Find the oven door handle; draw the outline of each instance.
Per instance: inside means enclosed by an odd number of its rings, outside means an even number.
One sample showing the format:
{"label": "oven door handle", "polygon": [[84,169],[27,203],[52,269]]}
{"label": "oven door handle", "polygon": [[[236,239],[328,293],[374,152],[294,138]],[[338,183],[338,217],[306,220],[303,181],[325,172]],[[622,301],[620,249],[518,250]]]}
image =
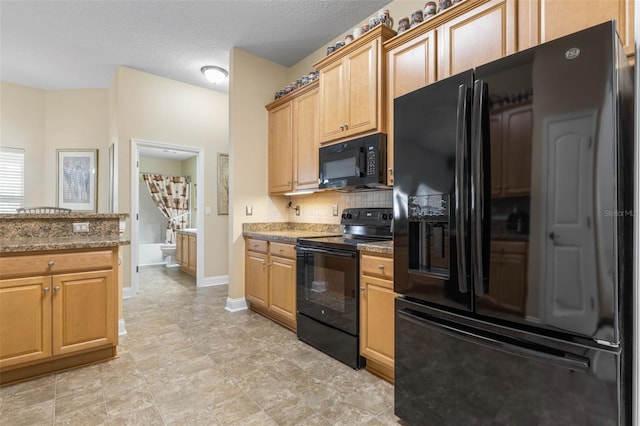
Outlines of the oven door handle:
{"label": "oven door handle", "polygon": [[295,247],[298,252],[309,253],[316,253],[336,256],[343,257],[355,258],[358,254],[356,252],[332,250],[313,247],[314,248],[308,247],[297,246]]}

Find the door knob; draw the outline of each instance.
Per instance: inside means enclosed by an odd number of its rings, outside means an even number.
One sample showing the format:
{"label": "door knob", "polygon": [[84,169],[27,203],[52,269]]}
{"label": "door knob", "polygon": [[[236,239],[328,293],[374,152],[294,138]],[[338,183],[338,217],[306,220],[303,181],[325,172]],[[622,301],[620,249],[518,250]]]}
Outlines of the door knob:
{"label": "door knob", "polygon": [[561,245],[561,242],[557,235],[554,232],[550,232],[548,235],[549,238],[553,241],[554,245]]}

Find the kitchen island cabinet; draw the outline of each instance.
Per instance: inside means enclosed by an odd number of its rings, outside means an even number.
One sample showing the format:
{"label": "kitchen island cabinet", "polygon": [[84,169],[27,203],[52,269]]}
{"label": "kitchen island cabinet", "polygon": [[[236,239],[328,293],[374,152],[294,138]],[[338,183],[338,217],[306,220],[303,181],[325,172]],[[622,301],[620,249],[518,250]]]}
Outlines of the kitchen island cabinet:
{"label": "kitchen island cabinet", "polygon": [[324,144],[349,139],[355,136],[379,132],[386,132],[384,82],[386,78],[386,59],[382,51],[382,43],[397,33],[384,25],[379,25],[361,36],[349,44],[339,49],[314,65],[320,72],[319,112],[320,122],[320,143]]}
{"label": "kitchen island cabinet", "polygon": [[110,248],[3,255],[0,259],[0,359],[0,380],[2,384],[115,357],[117,342],[117,294],[118,246]]}
{"label": "kitchen island cabinet", "polygon": [[392,255],[361,251],[360,256],[360,354],[367,359],[367,369],[393,383],[394,377],[394,319],[395,311],[394,306],[396,294],[394,290],[393,279],[393,259]]}

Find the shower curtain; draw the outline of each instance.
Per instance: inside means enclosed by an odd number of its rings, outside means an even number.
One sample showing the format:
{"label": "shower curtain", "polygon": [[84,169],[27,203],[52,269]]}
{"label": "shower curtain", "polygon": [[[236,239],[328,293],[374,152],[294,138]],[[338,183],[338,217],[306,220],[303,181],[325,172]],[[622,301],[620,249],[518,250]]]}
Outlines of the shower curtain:
{"label": "shower curtain", "polygon": [[189,223],[188,216],[190,213],[190,188],[191,178],[187,176],[165,176],[157,174],[143,174],[143,178],[151,196],[157,207],[168,220],[165,243],[175,243],[175,230],[187,228]]}

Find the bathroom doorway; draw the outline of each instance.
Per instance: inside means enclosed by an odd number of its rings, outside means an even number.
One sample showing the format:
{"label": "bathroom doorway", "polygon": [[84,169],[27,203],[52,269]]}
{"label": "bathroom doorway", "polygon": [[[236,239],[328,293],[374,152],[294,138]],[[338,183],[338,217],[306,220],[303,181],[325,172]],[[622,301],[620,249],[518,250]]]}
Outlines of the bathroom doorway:
{"label": "bathroom doorway", "polygon": [[[204,249],[202,228],[203,224],[202,216],[204,195],[204,169],[203,165],[204,153],[202,148],[168,144],[159,142],[132,139],[131,144],[131,257],[132,264],[131,273],[131,294],[125,296],[136,296],[139,286],[139,268],[144,265],[163,264],[167,261],[166,255],[172,251],[160,248],[165,239],[166,219],[151,215],[153,210],[151,206],[142,198],[148,190],[140,177],[142,173],[154,173],[172,175],[190,175],[192,184],[191,195],[191,214],[189,218],[190,227],[195,228],[197,234],[196,286],[201,286],[203,282],[204,270]],[[161,223],[165,224],[164,230]],[[158,249],[156,254],[153,249]]]}

